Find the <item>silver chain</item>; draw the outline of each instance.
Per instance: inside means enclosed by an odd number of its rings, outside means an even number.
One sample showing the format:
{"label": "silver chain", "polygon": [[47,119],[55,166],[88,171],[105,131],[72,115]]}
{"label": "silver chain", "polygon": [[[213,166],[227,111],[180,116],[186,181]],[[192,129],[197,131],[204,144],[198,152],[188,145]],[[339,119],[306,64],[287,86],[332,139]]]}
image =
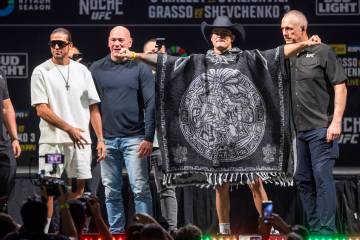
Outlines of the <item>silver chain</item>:
{"label": "silver chain", "polygon": [[60,70],[56,64],[55,65],[56,69],[58,70],[62,77],[66,85],[65,86],[66,90],[68,91],[70,86],[69,83],[70,66],[70,62],[68,65],[68,75],[66,80],[65,77]]}

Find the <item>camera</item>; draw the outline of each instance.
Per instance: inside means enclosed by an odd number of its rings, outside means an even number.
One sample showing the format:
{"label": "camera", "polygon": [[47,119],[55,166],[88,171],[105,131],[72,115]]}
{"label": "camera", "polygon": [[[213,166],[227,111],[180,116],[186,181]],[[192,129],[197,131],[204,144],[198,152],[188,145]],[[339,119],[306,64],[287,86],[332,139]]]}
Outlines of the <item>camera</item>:
{"label": "camera", "polygon": [[66,192],[66,184],[64,180],[58,178],[54,178],[45,176],[45,170],[41,170],[41,171],[36,182],[36,185],[45,187],[48,196],[53,196],[57,197],[60,196],[60,193],[59,187],[60,185],[64,193]]}
{"label": "camera", "polygon": [[82,196],[79,198],[78,199],[81,203],[84,209],[84,211],[87,216],[91,216],[91,212],[90,210],[89,203],[94,197],[91,192],[84,192]]}
{"label": "camera", "polygon": [[263,215],[264,223],[268,223],[269,222],[268,220],[272,214],[273,209],[273,205],[272,201],[263,201],[262,204],[262,211]]}
{"label": "camera", "polygon": [[156,38],[155,41],[156,41],[155,43],[155,47],[157,50],[158,53],[164,44],[165,46],[165,38]]}

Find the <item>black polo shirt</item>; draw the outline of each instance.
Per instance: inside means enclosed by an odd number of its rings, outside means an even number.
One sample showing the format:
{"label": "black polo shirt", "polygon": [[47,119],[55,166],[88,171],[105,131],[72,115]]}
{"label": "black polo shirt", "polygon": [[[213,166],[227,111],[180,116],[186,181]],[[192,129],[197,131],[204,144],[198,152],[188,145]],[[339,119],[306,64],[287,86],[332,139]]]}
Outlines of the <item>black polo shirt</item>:
{"label": "black polo shirt", "polygon": [[307,48],[295,56],[290,58],[291,86],[292,103],[293,115],[295,123],[296,131],[305,131],[324,127],[328,127],[332,120],[334,108],[334,85],[339,84],[345,81],[347,77],[342,66],[331,47],[325,44],[312,46]]}

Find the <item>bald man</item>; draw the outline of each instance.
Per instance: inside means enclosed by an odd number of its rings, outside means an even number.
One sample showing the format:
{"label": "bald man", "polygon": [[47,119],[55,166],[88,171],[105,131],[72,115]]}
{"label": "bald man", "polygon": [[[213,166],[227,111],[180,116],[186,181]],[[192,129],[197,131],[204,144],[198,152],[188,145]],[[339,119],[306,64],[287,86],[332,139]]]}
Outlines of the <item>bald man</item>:
{"label": "bald man", "polygon": [[[291,68],[290,74],[291,78],[293,114],[297,139],[297,151],[298,163],[295,175],[295,180],[306,215],[310,231],[314,234],[336,234],[335,220],[336,206],[336,192],[332,172],[335,161],[339,155],[337,140],[341,133],[341,124],[346,102],[347,92],[345,82],[347,77],[342,66],[330,46],[323,44],[308,47],[289,59]],[[286,44],[296,43],[308,40],[307,27],[307,20],[303,13],[296,10],[291,10],[283,18],[281,24],[282,33]]]}
{"label": "bald man", "polygon": [[122,50],[131,48],[132,44],[132,39],[128,29],[121,26],[117,26],[112,29],[108,38],[108,45],[110,54],[92,64],[90,68],[98,90],[102,102],[101,107],[104,135],[107,152],[107,157],[101,164],[101,171],[102,181],[105,188],[106,205],[111,233],[120,233],[124,232],[125,218],[122,195],[122,167],[125,163],[131,188],[134,196],[135,206],[136,213],[143,213],[152,214],[152,199],[149,184],[149,168],[147,158],[152,152],[152,144],[154,135],[155,123],[155,81],[150,67],[140,62],[132,61],[120,54]]}

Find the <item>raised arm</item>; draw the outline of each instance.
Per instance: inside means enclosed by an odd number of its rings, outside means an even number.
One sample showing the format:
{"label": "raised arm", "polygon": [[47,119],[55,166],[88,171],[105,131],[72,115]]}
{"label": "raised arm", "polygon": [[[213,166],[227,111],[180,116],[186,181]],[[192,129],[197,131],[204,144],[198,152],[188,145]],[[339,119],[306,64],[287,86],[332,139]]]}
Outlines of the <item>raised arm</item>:
{"label": "raised arm", "polygon": [[317,45],[321,43],[321,39],[316,35],[312,35],[308,40],[301,42],[289,44],[286,44],[284,47],[284,52],[285,58],[290,58],[290,57],[295,55],[304,49],[310,46]]}
{"label": "raised arm", "polygon": [[89,201],[88,204],[89,208],[91,212],[91,216],[93,217],[95,223],[100,234],[104,240],[111,240],[113,239],[108,227],[102,217],[100,206],[100,205],[97,199],[92,197]]}
{"label": "raised arm", "polygon": [[131,60],[140,60],[153,67],[156,67],[157,63],[157,54],[151,53],[137,53],[124,48],[123,48],[121,52],[122,56]]}

